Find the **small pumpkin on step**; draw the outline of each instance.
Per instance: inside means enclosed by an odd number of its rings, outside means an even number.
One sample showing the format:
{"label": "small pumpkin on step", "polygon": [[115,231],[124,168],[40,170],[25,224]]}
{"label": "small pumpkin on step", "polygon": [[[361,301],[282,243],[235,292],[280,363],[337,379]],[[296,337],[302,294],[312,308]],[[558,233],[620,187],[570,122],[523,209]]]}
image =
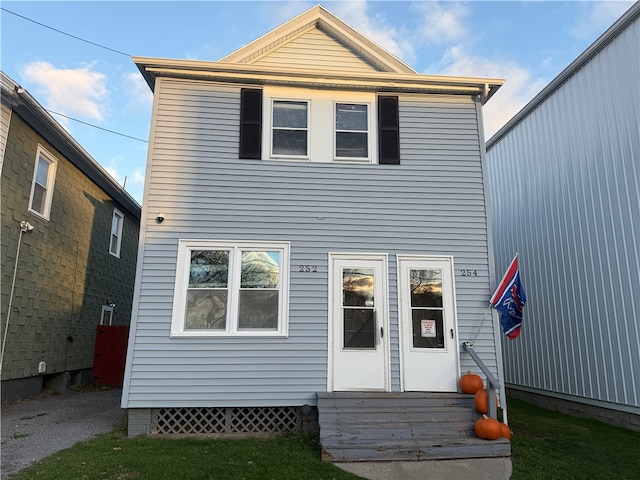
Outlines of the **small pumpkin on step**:
{"label": "small pumpkin on step", "polygon": [[[483,388],[484,389],[478,390],[475,394],[474,401],[474,405],[478,412],[484,414],[488,413],[487,390]],[[496,406],[498,406],[498,399],[496,395]]]}
{"label": "small pumpkin on step", "polygon": [[479,390],[485,388],[481,377],[480,376],[469,371],[469,372],[461,376],[460,381],[460,386],[462,393],[469,394],[475,394]]}
{"label": "small pumpkin on step", "polygon": [[501,437],[505,438],[509,440],[511,439],[512,433],[508,425],[502,422],[500,422],[501,432]]}
{"label": "small pumpkin on step", "polygon": [[493,440],[499,439],[502,433],[502,429],[499,421],[495,419],[491,418],[484,414],[481,418],[476,421],[474,425],[474,430],[477,436],[482,439]]}

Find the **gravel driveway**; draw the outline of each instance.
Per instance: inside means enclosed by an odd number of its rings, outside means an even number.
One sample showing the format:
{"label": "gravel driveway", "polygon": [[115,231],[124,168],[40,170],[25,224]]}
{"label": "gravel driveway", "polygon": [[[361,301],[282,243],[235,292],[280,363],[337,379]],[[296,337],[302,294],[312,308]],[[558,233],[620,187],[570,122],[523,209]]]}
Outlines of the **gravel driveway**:
{"label": "gravel driveway", "polygon": [[124,421],[124,411],[120,408],[121,388],[84,392],[67,391],[62,394],[45,396],[10,405],[3,405],[1,409],[1,451],[0,476],[2,480],[6,480],[8,476],[58,451],[102,433],[110,431],[117,425]]}

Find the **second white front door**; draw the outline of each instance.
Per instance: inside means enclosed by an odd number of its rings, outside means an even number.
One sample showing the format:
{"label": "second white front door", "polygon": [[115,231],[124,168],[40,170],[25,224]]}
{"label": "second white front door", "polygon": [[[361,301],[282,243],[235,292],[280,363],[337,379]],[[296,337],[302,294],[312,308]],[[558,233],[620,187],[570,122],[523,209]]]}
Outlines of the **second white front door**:
{"label": "second white front door", "polygon": [[329,259],[330,267],[330,319],[329,338],[331,362],[329,374],[329,391],[388,390],[388,352],[387,255],[359,254],[332,254]]}
{"label": "second white front door", "polygon": [[456,392],[459,379],[457,325],[454,293],[453,258],[446,257],[398,256],[400,336],[402,367],[402,382],[404,391],[429,391]]}

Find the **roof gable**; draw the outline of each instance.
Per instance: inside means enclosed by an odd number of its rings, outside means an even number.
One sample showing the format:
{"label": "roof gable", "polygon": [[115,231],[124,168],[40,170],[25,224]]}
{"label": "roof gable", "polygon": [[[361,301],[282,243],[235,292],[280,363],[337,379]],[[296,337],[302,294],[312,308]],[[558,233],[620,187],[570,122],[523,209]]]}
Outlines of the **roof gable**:
{"label": "roof gable", "polygon": [[322,7],[318,5],[273,30],[220,60],[222,62],[278,67],[304,66],[308,68],[346,71],[371,71],[397,73],[417,73],[413,69],[392,54],[362,35]]}

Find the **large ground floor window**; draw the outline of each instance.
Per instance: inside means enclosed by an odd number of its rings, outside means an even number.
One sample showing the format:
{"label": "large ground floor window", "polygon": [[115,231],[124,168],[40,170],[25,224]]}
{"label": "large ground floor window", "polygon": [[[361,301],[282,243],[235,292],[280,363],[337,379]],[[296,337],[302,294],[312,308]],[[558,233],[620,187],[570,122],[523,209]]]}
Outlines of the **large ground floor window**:
{"label": "large ground floor window", "polygon": [[289,243],[259,242],[224,242],[179,240],[171,336],[263,335],[270,336],[287,336]]}

